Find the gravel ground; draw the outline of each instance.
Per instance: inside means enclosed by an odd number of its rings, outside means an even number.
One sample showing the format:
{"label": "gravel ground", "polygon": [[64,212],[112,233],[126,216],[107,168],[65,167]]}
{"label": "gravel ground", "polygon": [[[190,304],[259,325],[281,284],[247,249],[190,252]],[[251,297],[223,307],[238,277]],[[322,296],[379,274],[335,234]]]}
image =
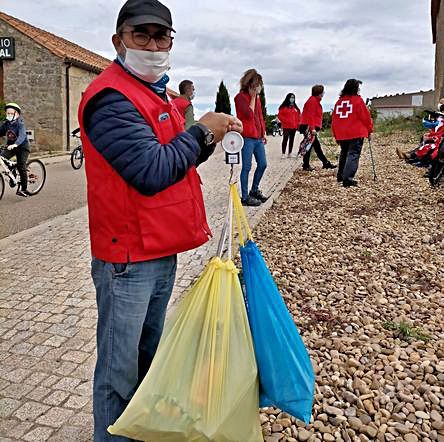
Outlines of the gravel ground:
{"label": "gravel ground", "polygon": [[345,189],[336,183],[335,172],[322,170],[316,160],[311,163],[318,169],[310,173],[298,171],[256,229],[254,234],[310,352],[317,380],[312,420],[308,426],[273,408],[263,409],[261,415],[264,438],[267,442],[282,441],[444,441],[444,228],[444,185],[436,190],[431,189],[423,175],[425,171],[408,165],[396,158],[395,147],[407,148],[415,145],[416,136],[399,133],[375,139],[373,148],[376,159],[378,180],[373,182],[367,146],[363,152],[358,178],[359,187]]}

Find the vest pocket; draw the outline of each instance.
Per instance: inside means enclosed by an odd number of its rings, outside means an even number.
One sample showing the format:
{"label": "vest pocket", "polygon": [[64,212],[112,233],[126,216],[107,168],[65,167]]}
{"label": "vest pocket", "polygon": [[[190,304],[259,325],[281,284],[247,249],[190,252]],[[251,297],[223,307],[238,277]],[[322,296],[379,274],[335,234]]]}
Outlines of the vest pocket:
{"label": "vest pocket", "polygon": [[206,239],[201,240],[204,234],[198,214],[198,210],[197,203],[192,199],[188,199],[176,203],[155,208],[138,207],[139,224],[144,248],[147,252],[161,256],[165,256],[187,250],[196,247],[204,242]]}

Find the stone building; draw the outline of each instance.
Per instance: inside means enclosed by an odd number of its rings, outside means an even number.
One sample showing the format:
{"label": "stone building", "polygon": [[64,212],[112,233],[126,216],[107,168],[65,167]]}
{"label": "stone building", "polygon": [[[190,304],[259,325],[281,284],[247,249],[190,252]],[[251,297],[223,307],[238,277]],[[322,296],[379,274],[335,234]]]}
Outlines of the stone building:
{"label": "stone building", "polygon": [[77,110],[82,93],[88,85],[111,61],[62,38],[40,29],[4,13],[0,11],[0,101],[15,101],[22,107],[27,128],[34,139],[33,144],[35,150],[50,150],[54,151],[69,150],[75,141],[70,137],[71,131],[78,127]]}
{"label": "stone building", "polygon": [[372,107],[377,110],[378,118],[390,118],[398,116],[409,116],[413,115],[415,111],[420,111],[426,109],[435,109],[435,93],[432,89],[428,91],[421,91],[410,93],[405,93],[393,95],[387,95],[380,97],[373,97],[371,100]]}
{"label": "stone building", "polygon": [[435,61],[435,102],[444,97],[444,0],[432,0],[431,9],[433,43],[436,44]]}

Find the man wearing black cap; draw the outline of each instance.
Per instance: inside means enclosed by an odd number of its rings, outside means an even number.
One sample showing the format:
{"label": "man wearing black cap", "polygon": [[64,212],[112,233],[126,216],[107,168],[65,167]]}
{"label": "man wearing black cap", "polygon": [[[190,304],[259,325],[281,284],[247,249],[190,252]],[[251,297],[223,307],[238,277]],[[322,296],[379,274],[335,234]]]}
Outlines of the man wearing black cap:
{"label": "man wearing black cap", "polygon": [[215,145],[228,130],[242,131],[242,125],[236,118],[225,114],[207,113],[195,124],[185,131],[178,111],[168,100],[166,93],[169,65],[169,52],[173,43],[171,13],[165,6],[156,0],[128,0],[120,11],[112,40],[117,53],[117,59],[93,81],[83,95],[79,110],[79,119],[84,150],[88,189],[88,209],[92,256],[92,275],[95,286],[98,309],[97,340],[98,357],[95,370],[93,402],[96,442],[126,440],[122,437],[111,436],[106,430],[119,417],[147,372],[156,351],[175,277],[177,253],[197,247],[208,240],[210,233],[206,220],[199,178],[195,168],[213,153]]}

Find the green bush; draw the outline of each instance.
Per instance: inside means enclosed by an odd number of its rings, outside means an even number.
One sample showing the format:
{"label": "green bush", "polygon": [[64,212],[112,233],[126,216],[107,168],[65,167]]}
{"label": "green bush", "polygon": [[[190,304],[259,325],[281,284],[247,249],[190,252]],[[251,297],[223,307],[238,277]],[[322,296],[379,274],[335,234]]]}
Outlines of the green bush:
{"label": "green bush", "polygon": [[322,127],[323,129],[327,129],[331,128],[332,114],[331,112],[324,112],[323,114],[322,123]]}
{"label": "green bush", "polygon": [[400,116],[389,118],[381,119],[377,119],[375,123],[375,131],[380,134],[389,135],[399,131],[408,131],[413,132],[418,135],[420,135],[425,131],[423,125],[422,127],[422,122],[424,111],[415,111],[412,116]]}
{"label": "green bush", "polygon": [[273,124],[272,121],[277,118],[277,115],[266,115],[265,119],[266,129],[266,134],[270,135],[272,132],[272,128]]}

